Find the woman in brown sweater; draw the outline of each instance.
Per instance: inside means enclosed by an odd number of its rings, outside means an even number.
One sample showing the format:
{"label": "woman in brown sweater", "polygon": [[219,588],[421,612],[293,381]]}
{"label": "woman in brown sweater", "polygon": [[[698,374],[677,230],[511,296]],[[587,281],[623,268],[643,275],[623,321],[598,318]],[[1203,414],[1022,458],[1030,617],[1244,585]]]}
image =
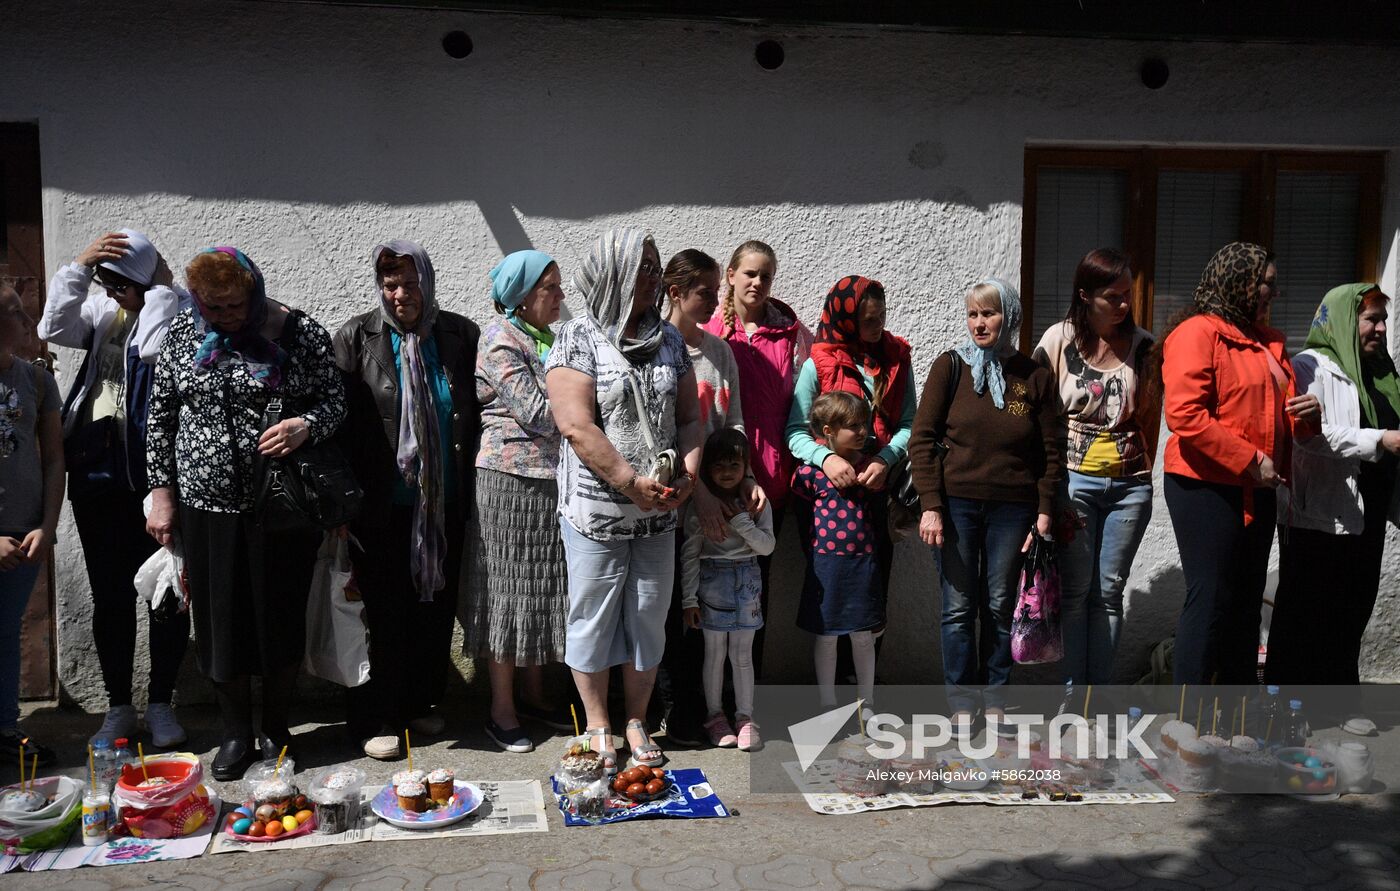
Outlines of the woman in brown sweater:
{"label": "woman in brown sweater", "polygon": [[[955,727],[972,722],[980,700],[984,716],[993,724],[1005,718],[999,687],[1007,683],[1012,663],[1010,637],[1021,553],[1029,548],[1033,535],[1049,533],[1052,506],[1062,462],[1057,437],[1059,405],[1054,378],[1017,349],[1021,312],[1018,292],[1006,282],[992,278],[974,285],[966,297],[968,340],[936,359],[928,375],[915,419],[909,448],[913,475],[923,509],[919,535],[932,549],[942,580],[942,648],[945,679]],[[981,647],[975,630],[980,616],[982,623]]]}

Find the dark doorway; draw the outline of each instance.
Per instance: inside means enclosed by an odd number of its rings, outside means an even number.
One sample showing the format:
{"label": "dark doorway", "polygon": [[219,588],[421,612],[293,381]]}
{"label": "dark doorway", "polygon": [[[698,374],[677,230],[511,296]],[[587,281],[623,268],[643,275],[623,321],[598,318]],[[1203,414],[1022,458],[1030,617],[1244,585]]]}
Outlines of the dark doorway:
{"label": "dark doorway", "polygon": [[[0,123],[0,277],[13,281],[31,318],[37,322],[45,302],[39,137],[37,125],[26,123]],[[41,572],[27,607],[22,626],[20,696],[26,699],[50,699],[56,696],[55,605],[52,558]],[[33,338],[24,357],[53,369],[52,359],[45,345]]]}

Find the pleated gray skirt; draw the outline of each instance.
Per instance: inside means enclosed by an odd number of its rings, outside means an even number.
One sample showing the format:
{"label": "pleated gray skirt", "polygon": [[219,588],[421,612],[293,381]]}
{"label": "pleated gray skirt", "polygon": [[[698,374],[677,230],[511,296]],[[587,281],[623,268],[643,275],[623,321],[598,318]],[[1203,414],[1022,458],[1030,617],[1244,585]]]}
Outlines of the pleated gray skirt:
{"label": "pleated gray skirt", "polygon": [[564,661],[568,594],[566,561],[557,518],[557,484],[554,478],[534,479],[477,467],[475,511],[466,536],[471,571],[465,574],[459,610],[465,634],[464,651],[468,657],[491,659],[524,667]]}

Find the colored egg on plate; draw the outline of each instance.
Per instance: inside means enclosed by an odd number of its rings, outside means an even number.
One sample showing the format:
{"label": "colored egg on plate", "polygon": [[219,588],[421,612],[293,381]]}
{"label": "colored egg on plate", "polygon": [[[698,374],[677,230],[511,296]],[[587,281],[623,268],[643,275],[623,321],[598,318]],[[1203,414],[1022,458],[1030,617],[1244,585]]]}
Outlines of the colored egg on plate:
{"label": "colored egg on plate", "polygon": [[251,827],[252,823],[251,819],[245,817],[238,820],[233,823],[233,831],[237,834],[242,835],[246,835]]}
{"label": "colored egg on plate", "polygon": [[294,816],[285,816],[282,820],[282,824],[284,829],[289,832],[295,831],[298,827],[299,824]]}
{"label": "colored egg on plate", "polygon": [[233,813],[251,819],[253,816],[253,810],[245,806],[241,806],[234,809]]}

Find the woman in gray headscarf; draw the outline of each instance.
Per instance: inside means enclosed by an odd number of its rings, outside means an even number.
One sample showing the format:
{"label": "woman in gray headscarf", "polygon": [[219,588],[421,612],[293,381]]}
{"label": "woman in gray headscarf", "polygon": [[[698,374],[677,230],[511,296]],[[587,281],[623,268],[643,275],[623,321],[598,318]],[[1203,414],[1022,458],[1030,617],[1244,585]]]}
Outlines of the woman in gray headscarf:
{"label": "woman in gray headscarf", "polygon": [[[1017,350],[1022,309],[1015,287],[991,277],[973,286],[966,296],[967,340],[934,361],[921,396],[909,445],[913,477],[923,508],[919,535],[931,547],[943,585],[942,652],[949,699],[955,721],[972,722],[979,705],[990,723],[1005,718],[999,688],[1008,682],[1011,666],[1011,626],[1022,551],[1029,549],[1032,534],[1047,535],[1062,462],[1058,440],[1059,404],[1054,375]],[[981,653],[975,627],[980,613],[984,619],[984,641]]]}
{"label": "woman in gray headscarf", "polygon": [[410,241],[396,240],[375,247],[372,255],[377,307],[346,322],[333,338],[337,363],[345,377],[350,410],[344,438],[366,499],[351,529],[359,543],[349,548],[370,631],[371,678],[365,688],[357,688],[351,724],[368,756],[385,760],[398,759],[403,728],[430,735],[442,732],[445,723],[432,710],[443,694],[450,666],[450,649],[465,528],[462,505],[472,498],[473,452],[479,421],[474,375],[479,330],[467,317],[438,309],[433,268],[425,249]]}
{"label": "woman in gray headscarf", "polygon": [[664,754],[649,738],[645,717],[664,643],[674,575],[676,510],[693,491],[701,447],[697,386],[684,339],[660,314],[662,267],[653,238],[638,229],[620,228],[602,234],[572,280],[583,299],[587,315],[561,325],[547,361],[547,386],[553,414],[563,439],[558,474],[560,521],[569,575],[569,602],[565,654],[585,708],[588,731],[611,768],[615,768],[607,698],[610,667],[622,664],[628,742],[633,764],[651,766],[665,762]]}

